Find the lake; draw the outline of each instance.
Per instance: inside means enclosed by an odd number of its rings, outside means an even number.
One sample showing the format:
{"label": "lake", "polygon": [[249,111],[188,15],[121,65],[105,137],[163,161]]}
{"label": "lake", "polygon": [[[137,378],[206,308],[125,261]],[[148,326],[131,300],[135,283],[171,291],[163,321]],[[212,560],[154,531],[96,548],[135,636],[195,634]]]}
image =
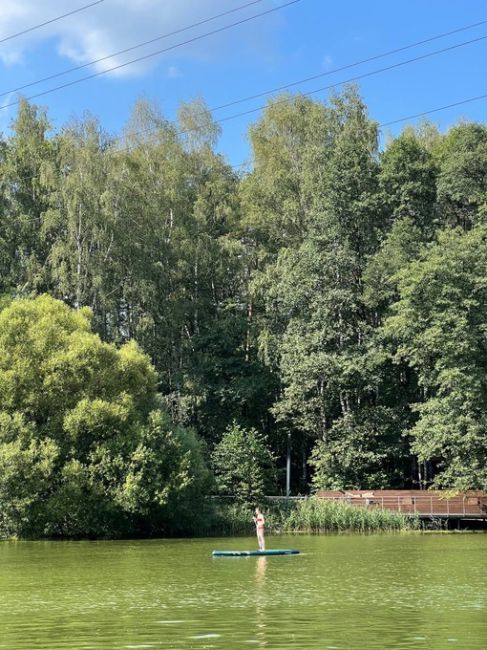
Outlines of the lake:
{"label": "lake", "polygon": [[0,542],[0,648],[17,650],[187,648],[359,649],[487,649],[487,534],[383,534],[379,535],[305,536],[267,538],[268,547],[295,547],[301,549],[302,555],[264,558],[211,558],[212,549],[255,549],[255,538],[100,542]]}

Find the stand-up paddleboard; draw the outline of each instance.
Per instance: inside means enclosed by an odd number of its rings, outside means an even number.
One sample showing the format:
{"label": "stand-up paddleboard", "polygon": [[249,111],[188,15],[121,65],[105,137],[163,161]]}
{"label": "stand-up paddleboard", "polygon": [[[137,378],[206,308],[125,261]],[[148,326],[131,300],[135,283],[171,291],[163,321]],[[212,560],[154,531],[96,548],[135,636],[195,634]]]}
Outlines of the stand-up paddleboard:
{"label": "stand-up paddleboard", "polygon": [[232,551],[233,550],[226,551],[214,550],[212,554],[214,558],[215,557],[227,557],[250,556],[290,555],[300,554],[300,551],[295,549],[270,549],[268,550]]}

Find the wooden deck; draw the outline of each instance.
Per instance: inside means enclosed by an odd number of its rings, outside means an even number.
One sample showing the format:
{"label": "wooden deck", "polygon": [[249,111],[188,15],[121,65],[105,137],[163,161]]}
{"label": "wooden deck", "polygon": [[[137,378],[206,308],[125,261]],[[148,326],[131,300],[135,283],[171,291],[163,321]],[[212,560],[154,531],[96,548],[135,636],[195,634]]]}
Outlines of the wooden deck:
{"label": "wooden deck", "polygon": [[487,495],[482,492],[474,491],[452,494],[452,492],[412,490],[352,490],[350,491],[322,491],[317,495],[323,499],[347,503],[356,507],[365,508],[378,508],[384,510],[399,512],[405,514],[416,515],[423,519],[437,518],[444,519],[474,519],[487,520]]}

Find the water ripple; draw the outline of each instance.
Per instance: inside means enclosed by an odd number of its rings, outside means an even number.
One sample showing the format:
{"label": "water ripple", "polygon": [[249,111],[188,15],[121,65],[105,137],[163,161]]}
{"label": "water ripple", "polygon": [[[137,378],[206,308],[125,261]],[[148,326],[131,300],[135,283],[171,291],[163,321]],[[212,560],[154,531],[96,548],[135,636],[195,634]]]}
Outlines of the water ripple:
{"label": "water ripple", "polygon": [[210,648],[225,649],[257,647],[269,649],[371,650],[427,648],[433,650],[455,647],[471,650],[484,650],[487,646],[487,585],[484,578],[487,567],[487,535],[381,535],[280,538],[269,541],[269,545],[299,546],[306,552],[296,557],[245,558],[218,561],[210,557],[213,547],[237,548],[254,544],[254,540],[185,540],[138,542],[22,543],[0,543],[0,650],[97,650],[159,648]]}

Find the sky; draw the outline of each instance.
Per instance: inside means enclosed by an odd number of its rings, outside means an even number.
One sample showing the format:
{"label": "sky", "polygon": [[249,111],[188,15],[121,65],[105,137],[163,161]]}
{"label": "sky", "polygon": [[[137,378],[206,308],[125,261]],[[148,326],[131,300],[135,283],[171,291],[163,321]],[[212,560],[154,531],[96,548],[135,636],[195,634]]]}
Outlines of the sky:
{"label": "sky", "polygon": [[[260,0],[247,7],[188,30],[189,26],[245,5],[252,0],[103,0],[84,10],[14,38],[10,36],[89,4],[92,0],[1,0],[0,25],[0,132],[9,133],[9,126],[16,113],[20,87],[155,38],[156,42],[21,90],[27,98],[163,49],[169,51],[31,99],[47,109],[54,133],[70,120],[87,112],[97,116],[108,133],[118,135],[140,97],[159,104],[166,118],[175,120],[179,103],[202,97],[210,108],[269,91],[316,74],[325,76],[294,86],[293,91],[306,93],[334,84],[339,91],[340,83],[388,66],[487,35],[487,23],[408,50],[338,72],[334,69],[487,19],[487,6],[484,0],[401,0],[394,2],[387,0],[301,0],[261,16],[251,17],[287,4],[291,0]],[[356,81],[372,118],[381,124],[487,93],[487,38]],[[231,119],[232,115],[264,106],[271,94],[213,112],[216,120],[224,119],[218,149],[235,167],[249,160],[248,126],[259,118],[261,110]],[[486,122],[487,98],[432,114],[428,117],[443,130],[460,119]],[[399,133],[408,121],[382,128],[382,138]],[[326,100],[330,89],[311,94],[316,100]],[[185,30],[166,38],[158,38],[175,30]],[[227,25],[250,18],[246,22],[224,29]]]}

